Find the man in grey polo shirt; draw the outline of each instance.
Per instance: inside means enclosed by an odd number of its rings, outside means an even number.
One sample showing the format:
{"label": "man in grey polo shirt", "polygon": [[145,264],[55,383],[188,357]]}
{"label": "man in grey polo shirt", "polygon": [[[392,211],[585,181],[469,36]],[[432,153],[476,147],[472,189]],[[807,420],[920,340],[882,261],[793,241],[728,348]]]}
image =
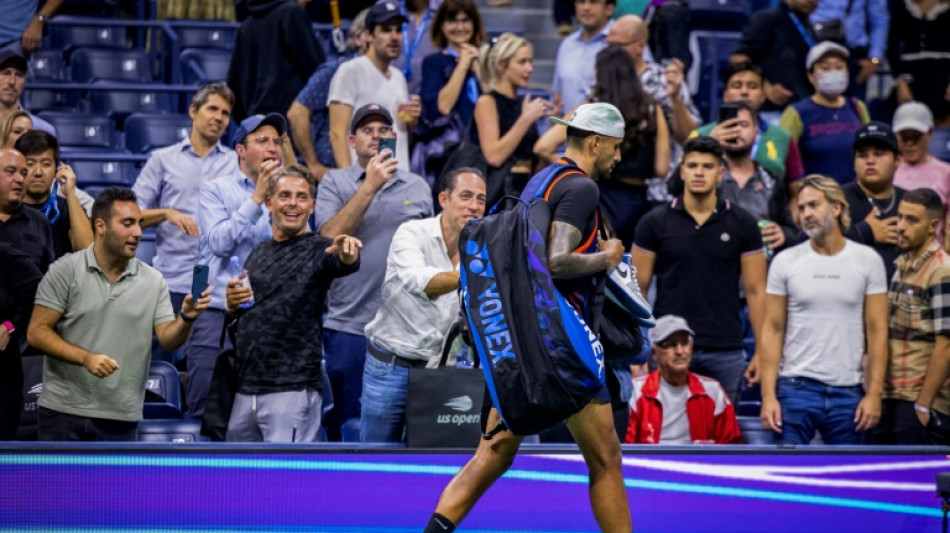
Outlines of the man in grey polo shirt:
{"label": "man in grey polo shirt", "polygon": [[183,343],[191,329],[191,323],[207,308],[211,291],[206,289],[197,303],[187,294],[178,318],[172,312],[167,285],[159,272],[135,258],[136,249],[141,237],[141,213],[132,190],[111,186],[99,195],[93,207],[94,244],[83,251],[70,254],[53,264],[39,286],[27,336],[29,343],[47,355],[43,371],[44,388],[39,400],[38,440],[136,440],[137,422],[141,417],[151,350],[152,331],[166,349],[175,349]]}
{"label": "man in grey polo shirt", "polygon": [[360,271],[334,281],[328,294],[323,337],[324,355],[327,373],[331,383],[335,406],[327,415],[324,423],[329,440],[339,440],[341,423],[353,418],[359,418],[363,371],[367,346],[363,330],[375,315],[381,303],[380,293],[386,270],[387,255],[396,230],[405,221],[429,217],[433,214],[431,190],[422,177],[396,169],[399,162],[388,148],[379,153],[380,138],[394,138],[393,120],[388,110],[378,104],[368,104],[355,111],[350,127],[349,144],[356,154],[358,163],[347,168],[328,172],[318,189],[315,213],[316,224],[321,235],[332,238],[341,234],[354,236],[364,244]]}

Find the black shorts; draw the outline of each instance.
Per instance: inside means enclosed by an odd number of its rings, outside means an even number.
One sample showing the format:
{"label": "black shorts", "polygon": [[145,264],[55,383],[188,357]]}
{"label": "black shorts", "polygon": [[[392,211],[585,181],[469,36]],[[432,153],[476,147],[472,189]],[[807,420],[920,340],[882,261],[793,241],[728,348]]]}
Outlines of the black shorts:
{"label": "black shorts", "polygon": [[[482,433],[484,434],[488,431],[487,422],[491,408],[494,407],[489,390],[486,384],[483,394],[483,400],[480,420]],[[604,403],[611,404],[611,397],[606,385],[600,388],[591,399],[597,399]]]}

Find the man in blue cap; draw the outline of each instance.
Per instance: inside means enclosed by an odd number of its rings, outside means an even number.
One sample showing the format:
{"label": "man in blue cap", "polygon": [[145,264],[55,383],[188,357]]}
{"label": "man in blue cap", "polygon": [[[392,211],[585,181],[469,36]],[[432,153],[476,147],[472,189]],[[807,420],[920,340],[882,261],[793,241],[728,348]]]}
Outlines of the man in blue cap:
{"label": "man in blue cap", "polygon": [[273,113],[266,115],[254,115],[242,121],[234,137],[234,149],[237,154],[239,172],[217,178],[202,185],[199,194],[198,222],[199,230],[199,245],[198,264],[210,266],[209,278],[212,291],[212,299],[207,313],[203,314],[195,324],[184,350],[187,366],[186,385],[189,416],[195,418],[202,417],[216,359],[220,352],[220,337],[226,315],[225,291],[230,276],[226,270],[231,258],[236,256],[242,264],[255,246],[271,238],[271,229],[264,202],[269,180],[282,166],[282,146],[287,127],[285,118],[279,114]]}

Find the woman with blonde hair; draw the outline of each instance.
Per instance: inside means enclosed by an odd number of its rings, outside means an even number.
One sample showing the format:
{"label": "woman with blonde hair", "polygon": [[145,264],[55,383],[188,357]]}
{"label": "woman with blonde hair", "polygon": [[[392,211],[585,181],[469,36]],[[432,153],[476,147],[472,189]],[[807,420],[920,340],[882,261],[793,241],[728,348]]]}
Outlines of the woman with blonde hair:
{"label": "woman with blonde hair", "polygon": [[494,205],[504,194],[518,195],[536,170],[539,161],[532,148],[539,137],[537,121],[552,114],[554,110],[552,103],[545,99],[527,94],[521,99],[518,95],[518,89],[527,89],[533,69],[533,47],[527,40],[512,33],[505,33],[483,46],[479,55],[482,84],[488,92],[479,97],[475,105],[473,142],[480,146],[488,166],[488,205]]}
{"label": "woman with blonde hair", "polygon": [[9,112],[0,119],[0,148],[12,148],[19,137],[25,132],[33,129],[33,123],[29,113],[22,110],[18,110]]}

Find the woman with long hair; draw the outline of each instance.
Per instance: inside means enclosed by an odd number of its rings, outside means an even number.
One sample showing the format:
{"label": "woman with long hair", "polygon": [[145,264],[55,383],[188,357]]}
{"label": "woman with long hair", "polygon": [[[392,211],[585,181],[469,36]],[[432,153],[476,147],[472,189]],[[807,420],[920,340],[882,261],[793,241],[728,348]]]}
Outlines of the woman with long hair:
{"label": "woman with long hair", "polygon": [[[549,100],[528,94],[519,99],[518,90],[527,88],[533,69],[533,47],[527,40],[512,33],[504,33],[491,43],[482,47],[480,54],[480,70],[483,85],[489,92],[479,97],[474,110],[475,131],[472,140],[480,146],[488,165],[488,205],[494,205],[504,194],[518,195],[537,168],[538,160],[532,148],[539,137],[537,121],[553,113],[553,105]],[[490,175],[501,169],[504,182],[498,183],[499,178]]]}
{"label": "woman with long hair", "polygon": [[[614,168],[609,179],[598,182],[600,190],[600,209],[618,237],[627,248],[631,247],[637,222],[648,209],[646,180],[655,177],[665,177],[669,170],[670,150],[669,128],[661,107],[645,92],[636,73],[634,62],[627,52],[618,47],[607,47],[597,54],[595,66],[595,83],[590,101],[611,103],[616,106],[624,117],[626,129],[621,151],[621,160]],[[565,126],[553,125],[535,145],[535,153],[545,161],[551,162],[556,159],[558,148],[566,141],[567,133]]]}
{"label": "woman with long hair", "polygon": [[0,148],[12,148],[19,137],[25,132],[33,129],[33,123],[30,114],[23,110],[9,111],[0,121]]}

